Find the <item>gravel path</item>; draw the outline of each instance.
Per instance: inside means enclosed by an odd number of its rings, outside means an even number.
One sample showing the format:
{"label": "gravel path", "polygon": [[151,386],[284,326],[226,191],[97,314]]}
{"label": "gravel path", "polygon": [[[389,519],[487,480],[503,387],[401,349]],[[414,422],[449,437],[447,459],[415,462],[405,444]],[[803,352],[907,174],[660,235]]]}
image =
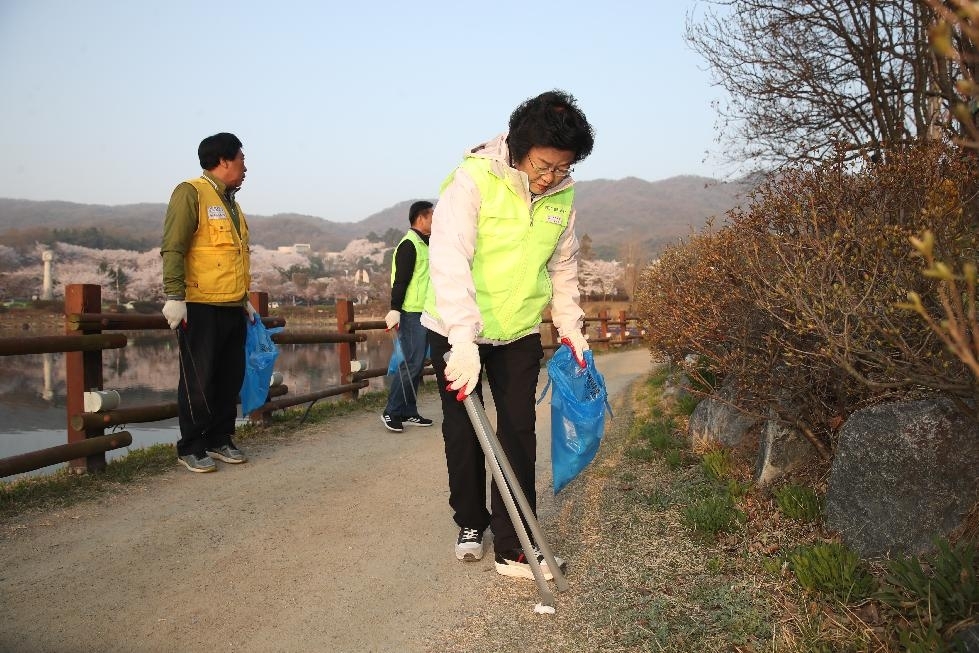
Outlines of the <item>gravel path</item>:
{"label": "gravel path", "polygon": [[[437,420],[433,428],[409,428],[403,435],[385,431],[377,414],[364,412],[305,427],[291,440],[248,449],[252,461],[240,466],[219,465],[219,473],[194,475],[179,468],[95,502],[0,524],[0,651],[102,652],[193,651],[424,651],[481,607],[473,598],[494,572],[491,551],[480,563],[459,563],[451,551],[457,531],[447,504],[447,485],[437,397],[430,392],[420,398],[420,412]],[[597,362],[613,398],[652,368],[647,350],[637,349],[598,356]],[[554,509],[550,484],[549,401],[538,406],[538,485],[540,519],[545,526]]]}

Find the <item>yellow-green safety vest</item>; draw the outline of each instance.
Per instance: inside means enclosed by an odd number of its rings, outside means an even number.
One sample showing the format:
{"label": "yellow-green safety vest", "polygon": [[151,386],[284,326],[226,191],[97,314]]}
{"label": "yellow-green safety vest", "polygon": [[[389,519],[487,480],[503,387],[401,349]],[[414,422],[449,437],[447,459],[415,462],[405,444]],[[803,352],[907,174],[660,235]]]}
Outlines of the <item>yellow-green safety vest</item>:
{"label": "yellow-green safety vest", "polygon": [[[475,182],[481,198],[472,271],[476,294],[476,301],[483,321],[482,338],[503,341],[515,340],[535,331],[552,296],[552,286],[547,266],[561,236],[568,227],[574,198],[574,188],[570,186],[555,193],[541,197],[528,208],[522,189],[512,187],[510,178],[501,178],[492,171],[492,160],[479,157],[468,157],[460,165]],[[430,286],[424,310],[436,318],[434,287]],[[442,190],[453,180],[454,172],[442,183]]]}
{"label": "yellow-green safety vest", "polygon": [[[395,249],[395,254],[403,242],[412,241],[416,254],[414,269],[412,277],[407,288],[401,310],[407,312],[415,312],[420,313],[424,308],[429,285],[429,247],[418,233],[412,229],[404,236]],[[393,286],[396,270],[396,256],[392,261],[391,282]]]}

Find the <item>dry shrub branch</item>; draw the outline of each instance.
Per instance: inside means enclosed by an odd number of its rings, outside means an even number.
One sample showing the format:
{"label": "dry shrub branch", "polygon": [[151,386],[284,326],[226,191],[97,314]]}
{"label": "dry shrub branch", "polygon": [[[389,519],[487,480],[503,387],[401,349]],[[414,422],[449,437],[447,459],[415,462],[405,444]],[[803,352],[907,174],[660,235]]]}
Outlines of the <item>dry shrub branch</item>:
{"label": "dry shrub branch", "polygon": [[938,391],[956,399],[965,412],[976,395],[977,379],[934,329],[906,306],[909,293],[915,293],[927,314],[943,316],[948,309],[932,280],[921,274],[921,265],[910,240],[928,229],[934,236],[934,256],[939,260],[975,260],[979,236],[976,199],[977,177],[974,162],[947,145],[931,144],[890,151],[883,162],[862,161],[858,167],[845,161],[841,152],[832,162],[789,169],[758,188],[747,207],[729,212],[724,226],[698,234],[667,250],[659,262],[645,270],[638,297],[639,312],[646,321],[653,348],[679,361],[694,353],[718,379],[734,375],[747,393],[738,407],[760,415],[773,416],[802,430],[823,453],[832,448],[834,431],[853,411],[878,401]]}

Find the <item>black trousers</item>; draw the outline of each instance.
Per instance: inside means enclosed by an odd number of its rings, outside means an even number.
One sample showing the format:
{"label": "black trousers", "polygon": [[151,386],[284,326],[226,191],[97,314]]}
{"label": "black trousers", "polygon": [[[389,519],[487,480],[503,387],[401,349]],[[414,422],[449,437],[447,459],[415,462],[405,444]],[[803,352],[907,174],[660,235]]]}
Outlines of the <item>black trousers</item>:
{"label": "black trousers", "polygon": [[247,318],[241,306],[226,307],[195,303],[187,303],[188,316],[186,324],[177,327],[180,361],[180,375],[178,387],[178,413],[180,437],[177,443],[178,455],[203,454],[205,449],[230,444],[234,432],[238,397],[244,376],[245,364],[244,348]]}
{"label": "black trousers", "polygon": [[[446,338],[429,330],[432,361],[440,391],[443,414],[443,435],[449,479],[449,503],[454,512],[454,520],[459,526],[485,530],[488,526],[493,530],[495,548],[499,551],[521,547],[519,540],[495,481],[491,485],[490,512],[486,506],[486,483],[484,455],[463,403],[456,399],[457,391],[447,391],[444,355],[451,349]],[[535,394],[543,353],[539,334],[532,334],[506,345],[479,345],[480,356],[497,411],[497,436],[530,506],[536,511],[535,467],[536,461]],[[473,394],[482,399],[482,374]]]}

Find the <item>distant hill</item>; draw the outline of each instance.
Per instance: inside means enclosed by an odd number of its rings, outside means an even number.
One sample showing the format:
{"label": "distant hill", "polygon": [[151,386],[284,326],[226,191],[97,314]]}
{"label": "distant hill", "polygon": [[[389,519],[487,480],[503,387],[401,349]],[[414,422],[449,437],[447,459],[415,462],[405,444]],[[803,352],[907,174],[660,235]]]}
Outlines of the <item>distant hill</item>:
{"label": "distant hill", "polygon": [[[655,182],[632,178],[575,182],[579,237],[588,234],[596,254],[604,258],[615,258],[624,243],[637,241],[649,252],[658,252],[666,244],[701,228],[708,218],[721,215],[741,202],[750,185],[743,182],[720,182],[706,177],[679,176]],[[79,204],[60,201],[35,201],[0,198],[0,243],[15,246],[49,240],[53,230],[98,231],[98,237],[112,239],[116,248],[120,239],[136,244],[143,250],[158,246],[166,204],[136,204],[113,206]],[[350,241],[373,233],[381,235],[390,228],[401,230],[408,228],[407,213],[412,200],[406,200],[357,222],[333,222],[313,216],[289,213],[270,216],[248,214],[253,242],[269,248],[308,242],[315,251],[340,251]]]}
{"label": "distant hill", "polygon": [[625,242],[639,242],[646,250],[659,253],[665,245],[702,228],[708,218],[719,217],[739,204],[751,187],[741,182],[719,182],[713,179],[695,176],[679,176],[655,182],[650,182],[633,177],[617,180],[602,180],[575,182],[579,237],[586,234],[591,238],[596,254],[605,259],[614,258]]}

